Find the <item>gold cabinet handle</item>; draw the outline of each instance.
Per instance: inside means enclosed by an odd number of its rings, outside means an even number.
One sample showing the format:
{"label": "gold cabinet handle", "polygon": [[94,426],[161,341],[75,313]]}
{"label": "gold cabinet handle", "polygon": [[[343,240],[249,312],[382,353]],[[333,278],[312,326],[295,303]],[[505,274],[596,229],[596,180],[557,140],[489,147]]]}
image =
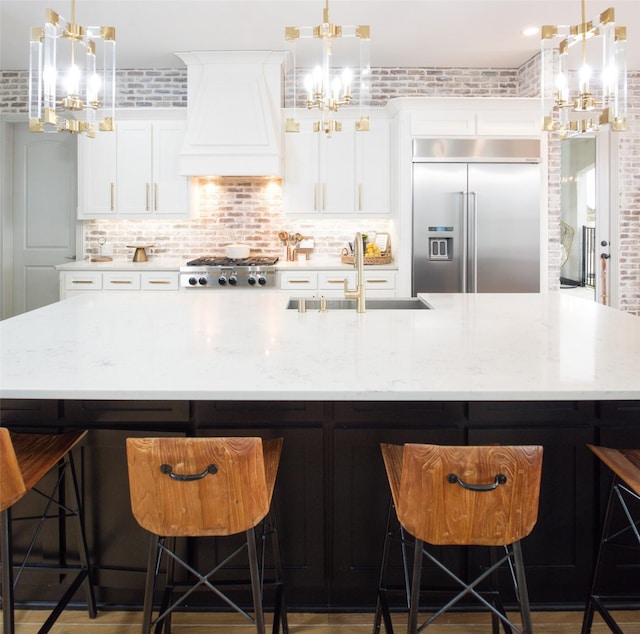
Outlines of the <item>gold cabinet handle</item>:
{"label": "gold cabinet handle", "polygon": [[158,211],[158,184],[154,182],[154,211]]}
{"label": "gold cabinet handle", "polygon": [[314,185],[314,211],[318,211],[318,185],[316,182]]}
{"label": "gold cabinet handle", "polygon": [[342,285],[344,283],[344,279],[342,278],[340,279],[329,279],[325,281],[330,284],[338,284]]}
{"label": "gold cabinet handle", "polygon": [[170,284],[170,281],[166,280],[148,280],[149,285],[150,284],[159,285],[166,285]]}
{"label": "gold cabinet handle", "polygon": [[366,278],[365,283],[370,283],[374,284],[379,283],[388,283],[389,281],[390,280],[382,279],[367,279]]}
{"label": "gold cabinet handle", "polygon": [[150,184],[146,182],[146,211],[150,211]]}
{"label": "gold cabinet handle", "polygon": [[92,280],[74,280],[76,279],[70,281],[73,284],[86,284],[90,285],[96,283]]}
{"label": "gold cabinet handle", "polygon": [[358,183],[358,210],[362,212],[362,183]]}
{"label": "gold cabinet handle", "polygon": [[113,182],[111,182],[110,185],[110,205],[111,211],[114,211],[115,207],[115,186]]}
{"label": "gold cabinet handle", "polygon": [[325,211],[326,211],[326,183],[323,183],[322,188],[322,210]]}
{"label": "gold cabinet handle", "polygon": [[133,282],[130,280],[112,280],[108,283],[113,284],[122,284],[127,285],[125,284],[130,284]]}
{"label": "gold cabinet handle", "polygon": [[293,280],[288,280],[288,283],[293,284],[310,284],[310,280],[296,279],[291,279]]}

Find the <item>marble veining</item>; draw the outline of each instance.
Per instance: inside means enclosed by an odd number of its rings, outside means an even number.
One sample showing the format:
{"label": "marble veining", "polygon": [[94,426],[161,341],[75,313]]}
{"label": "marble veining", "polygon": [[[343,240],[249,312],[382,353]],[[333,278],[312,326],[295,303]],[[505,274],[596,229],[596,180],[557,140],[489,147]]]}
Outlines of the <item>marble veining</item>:
{"label": "marble veining", "polygon": [[423,295],[435,310],[369,311],[361,315],[349,310],[299,313],[285,308],[289,292],[247,292],[227,293],[87,293],[1,322],[0,396],[5,398],[116,399],[308,400],[523,400],[640,399],[640,318],[581,299],[556,293],[517,295]]}

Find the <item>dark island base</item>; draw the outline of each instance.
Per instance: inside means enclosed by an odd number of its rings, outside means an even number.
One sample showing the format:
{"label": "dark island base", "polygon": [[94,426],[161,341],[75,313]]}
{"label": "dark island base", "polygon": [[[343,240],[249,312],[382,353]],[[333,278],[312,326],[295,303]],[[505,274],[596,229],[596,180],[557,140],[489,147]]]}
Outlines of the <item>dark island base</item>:
{"label": "dark island base", "polygon": [[[105,606],[140,606],[142,599],[148,536],[134,521],[129,508],[128,483],[124,445],[125,437],[165,434],[205,435],[256,435],[264,437],[284,436],[284,450],[275,493],[288,604],[292,610],[371,610],[375,607],[378,571],[389,498],[389,492],[378,443],[426,442],[444,444],[542,444],[545,449],[539,518],[533,533],[522,543],[533,609],[583,609],[587,593],[611,476],[586,447],[587,443],[618,447],[640,447],[640,401],[473,402],[258,402],[202,401],[192,402],[4,400],[1,404],[2,424],[16,429],[85,427],[91,430],[81,453],[87,532],[96,575],[98,601]],[[639,562],[624,551],[607,567],[607,591],[638,591]],[[486,553],[452,548],[447,557],[460,573],[479,565]],[[195,563],[225,555],[211,540],[191,540],[186,546]],[[37,578],[28,581],[19,596],[28,600],[45,601],[50,590]],[[58,538],[50,533],[38,548],[43,561],[47,557],[49,541]],[[433,570],[423,574],[424,583],[441,582]],[[24,546],[18,534],[15,539],[16,550]]]}

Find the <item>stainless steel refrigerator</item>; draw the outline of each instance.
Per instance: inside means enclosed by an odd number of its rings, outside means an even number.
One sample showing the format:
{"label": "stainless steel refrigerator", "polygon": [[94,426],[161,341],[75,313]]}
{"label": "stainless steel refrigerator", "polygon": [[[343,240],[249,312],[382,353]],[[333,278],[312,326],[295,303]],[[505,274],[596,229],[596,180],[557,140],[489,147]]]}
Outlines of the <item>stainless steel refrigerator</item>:
{"label": "stainless steel refrigerator", "polygon": [[412,293],[433,292],[540,292],[540,144],[538,140],[480,139],[419,139],[413,143],[413,254]]}

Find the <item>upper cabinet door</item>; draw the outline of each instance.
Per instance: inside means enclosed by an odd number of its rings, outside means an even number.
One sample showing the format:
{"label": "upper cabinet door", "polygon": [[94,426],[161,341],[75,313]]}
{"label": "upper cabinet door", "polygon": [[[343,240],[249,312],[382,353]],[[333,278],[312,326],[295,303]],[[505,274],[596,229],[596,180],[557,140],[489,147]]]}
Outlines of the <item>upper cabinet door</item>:
{"label": "upper cabinet door", "polygon": [[95,138],[90,138],[83,136],[78,136],[78,218],[88,218],[96,216],[113,216],[116,212],[116,151],[117,145],[115,132],[98,132]]}
{"label": "upper cabinet door", "polygon": [[355,175],[355,131],[345,130],[341,132],[334,132],[331,137],[324,137],[320,138],[321,204],[321,211],[326,213],[349,214],[354,212],[356,184]]}
{"label": "upper cabinet door", "polygon": [[183,215],[188,213],[189,189],[188,177],[180,175],[179,159],[186,129],[185,122],[180,121],[154,122],[153,131],[153,212],[165,215]]}
{"label": "upper cabinet door", "polygon": [[357,132],[355,137],[356,165],[356,181],[357,185],[356,198],[356,209],[357,213],[376,214],[391,214],[390,175],[391,164],[390,157],[390,125],[388,119],[372,119],[370,123],[370,130],[366,132]]}
{"label": "upper cabinet door", "polygon": [[286,133],[284,137],[285,151],[285,174],[283,188],[283,204],[285,212],[291,214],[313,214],[321,211],[318,134],[310,132],[298,132],[296,133]]}
{"label": "upper cabinet door", "polygon": [[150,214],[153,210],[152,137],[152,126],[149,122],[124,121],[117,123],[116,130],[118,147],[117,170],[117,211],[122,214]]}

